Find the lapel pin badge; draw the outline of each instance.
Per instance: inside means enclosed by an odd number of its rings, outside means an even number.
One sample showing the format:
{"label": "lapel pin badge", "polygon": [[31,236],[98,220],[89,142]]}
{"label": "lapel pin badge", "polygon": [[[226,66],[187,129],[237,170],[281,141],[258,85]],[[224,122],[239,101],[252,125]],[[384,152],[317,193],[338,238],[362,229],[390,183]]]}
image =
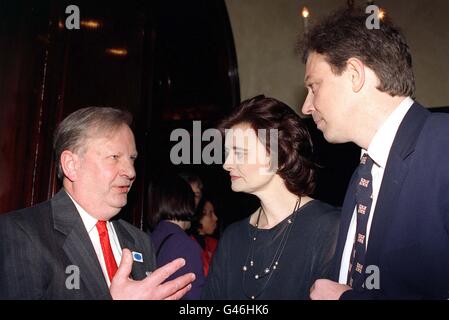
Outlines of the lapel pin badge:
{"label": "lapel pin badge", "polygon": [[143,263],[143,255],[141,253],[133,251],[132,254],[133,260],[137,262]]}

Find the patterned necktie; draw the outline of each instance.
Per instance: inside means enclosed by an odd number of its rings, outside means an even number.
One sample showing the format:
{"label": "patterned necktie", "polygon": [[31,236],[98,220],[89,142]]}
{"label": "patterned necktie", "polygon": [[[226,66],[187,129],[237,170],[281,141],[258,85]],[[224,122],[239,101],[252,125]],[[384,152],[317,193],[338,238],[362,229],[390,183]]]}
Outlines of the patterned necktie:
{"label": "patterned necktie", "polygon": [[356,208],[357,212],[356,233],[350,260],[347,284],[356,290],[362,289],[365,277],[364,274],[365,266],[366,240],[367,224],[371,208],[372,200],[372,179],[371,170],[373,165],[373,161],[366,152],[362,157],[359,166],[357,170],[358,174],[358,183],[356,191]]}
{"label": "patterned necktie", "polygon": [[107,226],[106,225],[106,221],[101,221],[99,220],[96,225],[99,234],[101,246],[108,275],[111,282],[118,268],[116,261],[114,257],[110,243]]}

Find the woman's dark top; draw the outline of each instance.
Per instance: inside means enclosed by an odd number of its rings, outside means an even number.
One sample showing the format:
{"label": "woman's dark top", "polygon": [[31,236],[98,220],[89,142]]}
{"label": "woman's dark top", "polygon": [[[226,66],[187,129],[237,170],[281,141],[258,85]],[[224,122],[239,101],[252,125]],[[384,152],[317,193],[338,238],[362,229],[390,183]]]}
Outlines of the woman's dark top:
{"label": "woman's dark top", "polygon": [[[217,252],[216,251],[202,295],[202,299],[251,299],[254,295],[254,299],[309,299],[309,289],[316,279],[327,278],[330,272],[339,227],[340,211],[336,208],[320,201],[314,200],[309,202],[271,229],[258,229],[249,223],[249,218],[244,219],[229,226],[220,240]],[[283,238],[288,232],[288,219],[293,222],[287,239]],[[278,265],[274,263],[276,253],[281,255],[278,260]],[[269,267],[272,271],[265,274],[265,269]],[[252,259],[254,263],[253,267],[249,266]],[[247,270],[243,271],[245,265]],[[256,240],[253,240],[255,234]],[[259,275],[258,279],[254,278]]]}
{"label": "woman's dark top", "polygon": [[192,285],[191,290],[187,292],[183,298],[185,300],[198,300],[201,295],[201,291],[204,285],[205,280],[203,272],[202,260],[201,256],[202,252],[201,248],[196,241],[189,237],[183,229],[177,225],[168,221],[161,220],[151,234],[151,237],[156,254],[157,266],[160,267],[178,258],[184,258],[186,262],[185,266],[180,269],[165,280],[168,281],[188,273],[191,272],[195,274],[196,278]]}

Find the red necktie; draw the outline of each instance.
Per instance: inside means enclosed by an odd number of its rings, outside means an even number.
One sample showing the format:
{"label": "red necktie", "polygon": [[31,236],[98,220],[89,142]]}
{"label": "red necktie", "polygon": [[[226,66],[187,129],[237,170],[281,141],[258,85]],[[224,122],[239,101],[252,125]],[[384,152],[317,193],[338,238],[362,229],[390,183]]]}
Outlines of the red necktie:
{"label": "red necktie", "polygon": [[110,243],[107,226],[106,225],[106,221],[98,221],[96,225],[99,234],[100,240],[101,245],[109,279],[111,282],[117,270],[117,264],[114,257]]}

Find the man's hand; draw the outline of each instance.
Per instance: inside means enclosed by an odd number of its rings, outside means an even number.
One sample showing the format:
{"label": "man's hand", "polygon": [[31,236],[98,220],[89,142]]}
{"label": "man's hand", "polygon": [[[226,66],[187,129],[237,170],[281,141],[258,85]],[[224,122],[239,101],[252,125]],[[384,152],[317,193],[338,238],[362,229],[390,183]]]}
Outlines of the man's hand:
{"label": "man's hand", "polygon": [[123,249],[120,265],[111,283],[110,290],[111,295],[114,300],[177,300],[184,296],[191,288],[191,282],[195,281],[195,276],[192,272],[165,283],[163,283],[169,276],[185,265],[185,260],[181,258],[173,261],[157,269],[146,278],[140,281],[136,281],[129,278],[132,268],[133,261],[131,253],[128,249]]}
{"label": "man's hand", "polygon": [[317,279],[310,289],[310,298],[313,300],[338,300],[343,293],[348,290],[351,290],[351,287],[329,280],[325,279]]}

